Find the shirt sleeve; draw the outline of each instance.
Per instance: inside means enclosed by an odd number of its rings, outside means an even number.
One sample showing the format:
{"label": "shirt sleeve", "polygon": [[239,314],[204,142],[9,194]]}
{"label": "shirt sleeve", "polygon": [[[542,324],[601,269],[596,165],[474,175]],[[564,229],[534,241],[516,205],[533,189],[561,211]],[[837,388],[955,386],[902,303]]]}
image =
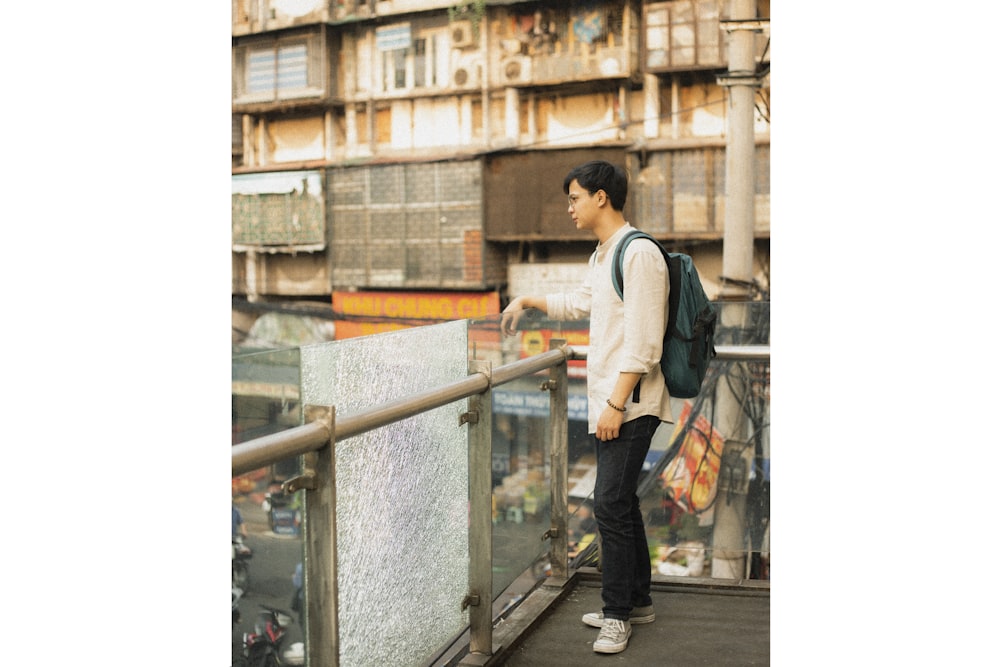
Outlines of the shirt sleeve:
{"label": "shirt sleeve", "polygon": [[[592,294],[591,271],[588,271],[586,276],[580,286],[572,291],[561,293],[546,294],[546,307],[548,317],[554,320],[571,321],[587,318],[591,314]],[[592,255],[589,261],[589,266],[593,269],[596,257]]]}

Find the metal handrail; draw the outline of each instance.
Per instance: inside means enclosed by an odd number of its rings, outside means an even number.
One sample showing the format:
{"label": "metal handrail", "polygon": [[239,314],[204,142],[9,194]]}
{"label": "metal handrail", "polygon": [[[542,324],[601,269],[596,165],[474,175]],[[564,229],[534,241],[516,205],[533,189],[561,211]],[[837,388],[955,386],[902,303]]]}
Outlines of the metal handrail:
{"label": "metal handrail", "polygon": [[565,346],[495,368],[489,378],[485,373],[477,372],[455,382],[378,405],[355,414],[337,418],[333,435],[322,422],[309,423],[232,446],[232,476],[240,475],[293,456],[321,449],[333,439],[337,442],[450,403],[482,393],[488,389],[555,366],[569,359],[580,358],[572,348]]}
{"label": "metal handrail", "polygon": [[330,442],[331,434],[326,424],[318,421],[308,423],[232,446],[232,475],[237,476],[272,464],[290,457],[321,449]]}
{"label": "metal handrail", "polygon": [[[474,373],[461,380],[400,399],[390,401],[354,414],[337,418],[334,434],[321,422],[308,423],[232,446],[232,476],[241,475],[290,457],[321,449],[332,440],[339,441],[482,392],[492,388],[555,366],[567,360],[587,359],[588,347],[567,345],[492,369],[491,378],[480,372]],[[746,346],[716,345],[716,358],[720,360],[768,360],[770,356],[770,345],[752,345]]]}
{"label": "metal handrail", "polygon": [[759,344],[757,345],[719,345],[715,346],[716,354],[716,359],[722,360],[745,361],[766,361],[770,360],[770,345]]}

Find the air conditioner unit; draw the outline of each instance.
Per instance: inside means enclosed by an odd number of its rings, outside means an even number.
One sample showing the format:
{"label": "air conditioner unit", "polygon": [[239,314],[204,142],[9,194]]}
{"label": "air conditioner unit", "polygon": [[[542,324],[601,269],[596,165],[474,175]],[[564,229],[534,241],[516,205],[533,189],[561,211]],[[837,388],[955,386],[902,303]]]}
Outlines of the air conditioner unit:
{"label": "air conditioner unit", "polygon": [[450,26],[452,46],[458,48],[465,48],[474,45],[474,38],[472,24],[469,20],[454,21]]}
{"label": "air conditioner unit", "polygon": [[516,56],[504,59],[501,63],[501,78],[505,84],[524,83],[531,81],[531,58],[527,56]]}
{"label": "air conditioner unit", "polygon": [[452,82],[455,87],[464,88],[474,88],[479,87],[482,67],[481,58],[463,58],[458,61],[452,73]]}

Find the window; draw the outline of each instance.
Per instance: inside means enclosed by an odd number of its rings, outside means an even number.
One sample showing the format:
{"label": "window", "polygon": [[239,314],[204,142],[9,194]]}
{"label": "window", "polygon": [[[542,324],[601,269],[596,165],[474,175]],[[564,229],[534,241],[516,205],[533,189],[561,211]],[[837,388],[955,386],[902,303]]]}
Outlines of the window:
{"label": "window", "polygon": [[320,45],[313,39],[300,37],[265,43],[258,42],[234,48],[234,64],[235,100],[239,102],[257,102],[292,98],[322,94],[319,84],[321,69],[318,56]]}
{"label": "window", "polygon": [[723,41],[720,26],[720,4],[718,0],[677,0],[675,1],[644,5],[645,17],[644,63],[647,71],[661,71],[724,66]]}
{"label": "window", "polygon": [[392,61],[393,87],[398,89],[406,87],[406,50],[402,49],[398,49],[391,52]]}
{"label": "window", "polygon": [[382,76],[382,90],[387,92],[439,86],[440,81],[447,80],[447,70],[449,66],[448,51],[440,48],[441,31],[424,31],[420,37],[416,37],[405,47],[382,50],[381,58]]}
{"label": "window", "polygon": [[239,156],[243,156],[243,118],[241,114],[232,114],[232,154],[234,159]]}
{"label": "window", "polygon": [[427,52],[427,40],[423,38],[414,40],[414,87],[423,87],[427,85],[427,67],[428,63]]}
{"label": "window", "polygon": [[247,91],[252,94],[277,92],[280,97],[280,92],[305,88],[307,84],[307,73],[306,44],[298,44],[279,46],[276,50],[271,48],[250,50],[247,74]]}

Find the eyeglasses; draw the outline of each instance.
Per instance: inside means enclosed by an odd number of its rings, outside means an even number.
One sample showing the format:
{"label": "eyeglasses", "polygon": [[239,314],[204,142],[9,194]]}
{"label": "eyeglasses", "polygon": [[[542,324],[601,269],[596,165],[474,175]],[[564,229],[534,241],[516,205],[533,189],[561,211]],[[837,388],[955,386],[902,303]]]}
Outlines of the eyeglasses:
{"label": "eyeglasses", "polygon": [[[584,195],[572,194],[567,197],[570,208],[571,207],[575,207],[577,201]],[[591,196],[591,193],[587,193],[586,197],[587,196]]]}

